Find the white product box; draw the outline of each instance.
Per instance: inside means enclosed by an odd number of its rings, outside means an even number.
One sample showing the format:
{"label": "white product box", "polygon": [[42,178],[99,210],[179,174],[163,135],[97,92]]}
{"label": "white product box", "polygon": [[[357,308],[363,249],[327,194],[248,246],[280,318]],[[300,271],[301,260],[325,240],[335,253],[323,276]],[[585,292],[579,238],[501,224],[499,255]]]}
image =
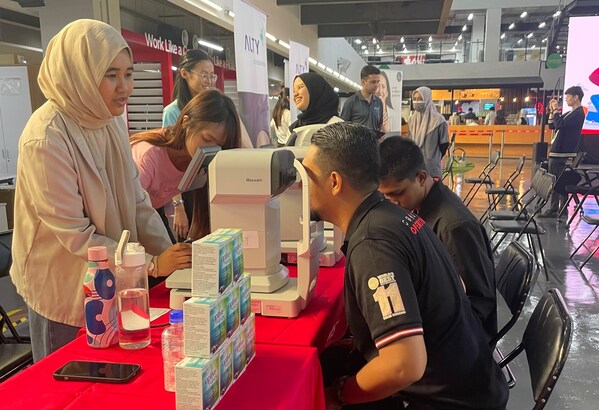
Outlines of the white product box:
{"label": "white product box", "polygon": [[219,355],[216,355],[210,359],[187,357],[180,362],[175,366],[176,400],[176,410],[196,410],[198,409],[207,410],[213,409],[220,399],[219,370]]}
{"label": "white product box", "polygon": [[233,360],[233,376],[235,380],[241,375],[244,370],[246,366],[246,351],[245,328],[241,326],[231,339],[232,350]]}
{"label": "white product box", "polygon": [[246,366],[254,357],[256,352],[255,343],[255,314],[251,314],[244,326],[245,331],[246,353]]}
{"label": "white product box", "polygon": [[240,324],[239,295],[239,288],[236,283],[230,289],[223,294],[223,297],[225,301],[226,311],[226,334],[227,338],[230,338],[238,328]]}
{"label": "white product box", "polygon": [[232,238],[225,236],[210,235],[192,243],[192,295],[202,297],[211,297],[216,298],[232,285]]}
{"label": "white product box", "polygon": [[232,345],[231,340],[227,340],[221,347],[219,351],[220,381],[220,396],[223,397],[226,392],[233,383],[233,360]]}
{"label": "white product box", "polygon": [[223,296],[217,299],[211,298],[199,298],[195,297],[188,300],[183,303],[184,317],[184,340],[185,356],[209,358],[223,344],[226,338],[226,303]]}
{"label": "white product box", "polygon": [[249,273],[244,273],[238,282],[239,292],[240,302],[239,300],[240,317],[240,321],[243,325],[251,314],[251,277]]}
{"label": "white product box", "polygon": [[232,254],[232,267],[233,281],[236,282],[240,278],[243,273],[244,266],[243,249],[243,238],[242,229],[234,228],[221,228],[214,232],[213,235],[218,235],[227,236],[231,238],[232,242],[231,244],[232,246],[231,250]]}

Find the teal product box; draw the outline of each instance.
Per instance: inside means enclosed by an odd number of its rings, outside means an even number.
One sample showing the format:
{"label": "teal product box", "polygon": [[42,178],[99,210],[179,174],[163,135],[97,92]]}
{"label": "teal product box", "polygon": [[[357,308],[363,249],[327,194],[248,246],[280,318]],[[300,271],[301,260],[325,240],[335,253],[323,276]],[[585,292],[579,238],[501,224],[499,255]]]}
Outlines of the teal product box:
{"label": "teal product box", "polygon": [[192,243],[192,296],[216,298],[232,285],[232,238],[224,236],[210,235]]}
{"label": "teal product box", "polygon": [[240,327],[231,339],[232,352],[233,358],[233,376],[235,380],[239,377],[245,368],[246,364],[246,350],[245,331],[244,327]]}
{"label": "teal product box", "polygon": [[220,389],[219,356],[215,355],[213,358],[209,359],[186,357],[175,366],[176,400],[176,410],[195,410],[197,409],[209,410],[214,408],[220,399]]}
{"label": "teal product box", "polygon": [[247,320],[251,313],[251,277],[249,273],[244,273],[238,282],[239,293],[240,301],[239,299],[240,321],[243,325]]}
{"label": "teal product box", "polygon": [[235,283],[223,296],[225,301],[226,311],[226,337],[230,338],[238,328],[240,324],[239,293],[239,287]]}
{"label": "teal product box", "polygon": [[233,280],[234,282],[238,281],[243,274],[244,265],[243,244],[243,236],[242,229],[234,228],[220,228],[212,234],[216,235],[220,235],[230,237],[232,241],[231,245],[232,255],[232,262]]}
{"label": "teal product box", "polygon": [[233,382],[233,361],[232,344],[230,340],[227,340],[221,347],[219,351],[220,377],[220,395],[222,398]]}
{"label": "teal product box", "polygon": [[195,297],[188,300],[183,303],[184,317],[184,341],[185,355],[187,356],[208,358],[215,353],[224,342],[226,338],[226,303],[223,297],[217,299],[211,298],[199,298]]}
{"label": "teal product box", "polygon": [[255,314],[251,314],[251,315],[246,322],[244,326],[245,330],[246,357],[246,366],[252,360],[255,355],[256,351],[255,342]]}

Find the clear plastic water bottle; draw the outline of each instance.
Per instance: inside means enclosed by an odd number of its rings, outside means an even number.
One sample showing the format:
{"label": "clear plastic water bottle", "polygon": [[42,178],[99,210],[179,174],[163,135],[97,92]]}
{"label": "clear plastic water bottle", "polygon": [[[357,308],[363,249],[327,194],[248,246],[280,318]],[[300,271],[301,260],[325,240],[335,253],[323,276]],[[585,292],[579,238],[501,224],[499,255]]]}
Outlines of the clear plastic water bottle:
{"label": "clear plastic water bottle", "polygon": [[88,248],[88,269],[84,276],[83,289],[85,295],[84,306],[84,311],[87,339],[88,345],[95,348],[105,348],[116,344],[118,340],[117,308],[116,297],[116,282],[115,277],[108,264],[108,256],[107,248],[103,246],[97,246]]}
{"label": "clear plastic water bottle", "polygon": [[169,316],[170,322],[170,326],[165,329],[162,334],[162,351],[164,367],[164,382],[165,390],[175,392],[175,365],[181,361],[185,357],[184,350],[184,338],[183,315],[183,310],[172,310]]}
{"label": "clear plastic water bottle", "polygon": [[133,242],[126,244],[122,257],[122,263],[116,266],[119,337],[119,343],[122,348],[129,349],[139,349],[147,346],[151,343],[148,280],[145,257],[145,248],[138,243]]}

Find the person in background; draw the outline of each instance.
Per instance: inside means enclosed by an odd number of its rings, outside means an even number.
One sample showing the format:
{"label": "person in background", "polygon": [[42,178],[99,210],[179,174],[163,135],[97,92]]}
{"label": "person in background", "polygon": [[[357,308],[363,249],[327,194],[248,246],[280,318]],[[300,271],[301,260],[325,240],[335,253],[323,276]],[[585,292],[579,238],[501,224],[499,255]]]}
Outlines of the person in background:
{"label": "person in background", "polygon": [[[572,157],[578,152],[581,140],[581,132],[584,124],[585,116],[584,110],[581,104],[584,96],[582,88],[578,86],[574,86],[567,89],[564,94],[566,103],[572,110],[562,115],[559,111],[558,100],[552,99],[549,104],[550,112],[548,120],[550,129],[555,130],[554,136],[551,142],[551,146],[549,157],[548,172],[559,178],[565,167],[567,160]],[[554,191],[551,196],[549,208],[541,214],[541,217],[554,218],[558,215],[560,208],[568,198]]]}
{"label": "person in background", "polygon": [[[322,367],[327,376],[325,394],[327,409],[353,408],[394,410],[403,408],[403,402],[407,401],[410,409],[505,409],[508,396],[508,388],[464,292],[460,279],[444,246],[419,216],[392,204],[377,191],[380,160],[378,143],[372,130],[354,123],[338,123],[326,126],[312,135],[312,144],[302,162],[310,178],[310,208],[314,216],[340,227],[347,238],[343,248],[346,258],[344,293],[346,316],[357,351],[355,355],[346,350],[347,360],[342,363],[348,367],[333,374],[327,363],[328,351],[323,352]],[[351,407],[361,402],[362,407]]]}
{"label": "person in background", "polygon": [[383,131],[383,113],[384,115],[383,101],[376,95],[378,90],[381,79],[381,71],[376,67],[371,65],[367,65],[362,68],[360,76],[362,89],[350,97],[346,100],[342,108],[341,117],[344,121],[354,122],[365,126],[370,129],[378,131]]}
{"label": "person in background", "polygon": [[461,120],[460,117],[457,112],[453,112],[453,113],[450,118],[450,125],[459,125],[461,124]]}
{"label": "person in background", "polygon": [[468,112],[465,116],[464,119],[466,120],[470,120],[477,121],[478,119],[476,115],[473,111],[473,108],[471,107],[468,108]]}
{"label": "person in background", "polygon": [[507,122],[504,110],[501,109],[497,111],[497,115],[495,119],[495,125],[506,125],[507,123]]}
{"label": "person in background", "polygon": [[295,77],[293,85],[293,100],[296,107],[301,112],[298,116],[296,121],[290,125],[291,135],[286,145],[291,146],[309,146],[311,137],[314,132],[328,124],[344,121],[337,116],[338,112],[339,100],[338,95],[326,80],[321,76],[315,73],[304,73]]}
{"label": "person in background", "polygon": [[168,276],[173,270],[191,267],[191,249],[189,244],[172,244],[162,223],[139,182],[139,174],[132,157],[128,142],[128,131],[122,115],[133,88],[133,65],[131,51],[126,42],[113,27],[95,20],[78,20],[65,26],[49,43],[41,65],[38,80],[41,89],[48,101],[31,116],[20,138],[15,201],[15,219],[12,255],[11,278],[28,307],[33,355],[35,362],[75,339],[84,322],[82,281],[87,268],[87,250],[93,246],[106,246],[112,268],[117,244],[123,230],[130,230],[131,242],[140,242],[146,250],[149,276]]}
{"label": "person in background", "polygon": [[457,272],[463,280],[468,298],[475,314],[480,321],[487,337],[487,342],[497,334],[497,319],[496,284],[492,249],[485,228],[463,203],[461,199],[440,181],[432,178],[426,171],[422,152],[413,142],[401,137],[391,137],[383,141],[380,145],[381,166],[379,176],[380,183],[379,191],[393,203],[407,210],[416,212],[436,234],[444,245],[452,259]]}
{"label": "person in background", "polygon": [[425,160],[427,171],[431,176],[440,178],[442,174],[441,161],[449,145],[448,127],[445,118],[437,110],[432,100],[432,92],[430,88],[426,87],[419,87],[413,92],[412,96],[414,112],[409,119],[408,128],[408,138],[412,139],[422,150]]}
{"label": "person in background", "polygon": [[401,120],[393,106],[391,95],[389,79],[385,71],[381,71],[380,81],[376,96],[380,98],[383,103],[383,124],[381,128],[381,132],[400,131],[401,129]]}
{"label": "person in background", "polygon": [[[193,190],[194,200],[193,216],[191,220],[191,226],[188,232],[175,224],[171,233],[165,211],[165,206],[169,204],[173,195],[179,194],[178,186],[197,149],[204,146],[219,146],[224,149],[239,148],[241,136],[238,115],[233,101],[218,90],[213,89],[200,92],[185,106],[174,126],[137,133],[130,137],[133,157],[139,169],[141,186],[148,192],[153,207],[157,210],[169,232],[172,241],[201,238],[210,232],[207,184],[202,188]],[[173,203],[174,208],[183,206]]]}
{"label": "person in background", "polygon": [[280,147],[285,145],[291,133],[289,129],[291,116],[289,97],[289,88],[283,88],[279,94],[277,102],[272,113],[272,117],[270,125],[272,129],[274,129],[277,141],[277,145]]}
{"label": "person in background", "polygon": [[495,125],[495,122],[497,115],[496,111],[495,113],[495,108],[496,107],[492,106],[489,108],[489,112],[486,116],[484,121],[484,125]]}
{"label": "person in background", "polygon": [[523,108],[519,112],[519,125],[529,125],[527,118],[527,115]]}

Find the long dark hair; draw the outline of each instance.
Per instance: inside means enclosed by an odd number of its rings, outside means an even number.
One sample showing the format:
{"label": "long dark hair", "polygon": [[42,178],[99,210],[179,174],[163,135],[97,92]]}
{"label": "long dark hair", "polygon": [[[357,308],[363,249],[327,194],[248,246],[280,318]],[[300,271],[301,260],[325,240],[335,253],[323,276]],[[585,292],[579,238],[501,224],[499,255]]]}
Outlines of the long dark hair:
{"label": "long dark hair", "polygon": [[[240,120],[233,101],[218,90],[207,90],[199,93],[184,107],[177,121],[172,127],[168,127],[163,130],[153,130],[135,134],[130,137],[131,144],[142,141],[158,146],[168,147],[178,150],[186,150],[185,143],[188,129],[200,129],[211,123],[224,123],[226,136],[222,149],[241,148],[241,139]],[[193,191],[194,199],[193,215],[189,233],[189,238],[198,239],[210,233],[210,227],[208,189],[207,184],[203,187]],[[183,117],[187,118],[185,122]]]}
{"label": "long dark hair", "polygon": [[283,88],[279,94],[278,100],[272,113],[272,117],[277,127],[281,127],[281,122],[282,116],[285,110],[290,110],[289,93],[289,88]]}
{"label": "long dark hair", "polygon": [[212,61],[208,54],[202,50],[190,49],[185,54],[180,61],[177,74],[174,85],[173,94],[173,99],[176,99],[178,107],[182,110],[189,102],[192,98],[192,95],[186,80],[181,74],[181,70],[184,69],[188,71],[193,69],[196,64],[202,61]]}

